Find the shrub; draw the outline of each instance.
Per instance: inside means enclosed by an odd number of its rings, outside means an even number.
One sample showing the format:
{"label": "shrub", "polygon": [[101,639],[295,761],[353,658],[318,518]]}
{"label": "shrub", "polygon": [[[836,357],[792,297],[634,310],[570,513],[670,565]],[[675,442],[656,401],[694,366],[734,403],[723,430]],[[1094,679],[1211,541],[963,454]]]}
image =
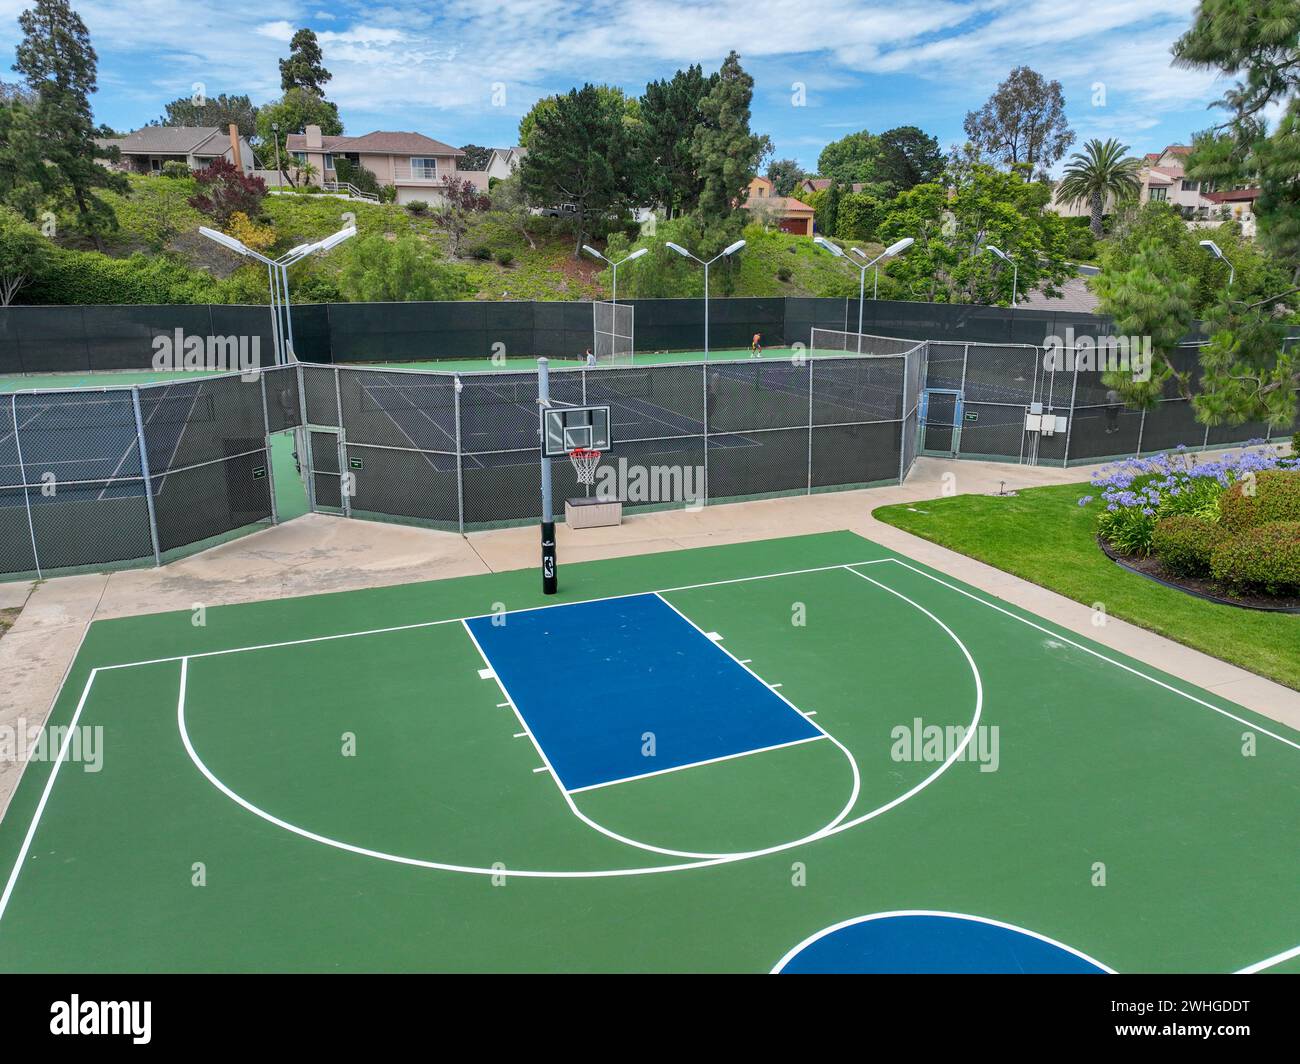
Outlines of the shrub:
{"label": "shrub", "polygon": [[491,249],[483,244],[472,249],[470,252],[471,257],[483,261],[489,261],[492,257]]}
{"label": "shrub", "polygon": [[1144,556],[1149,553],[1155,525],[1155,515],[1135,507],[1116,507],[1102,512],[1098,518],[1097,529],[1099,535],[1109,543],[1112,548],[1126,555]]}
{"label": "shrub", "polygon": [[429,205],[426,201],[414,200],[403,205],[405,210],[414,215],[426,215],[429,210]]}
{"label": "shrub", "polygon": [[170,178],[186,178],[190,176],[190,168],[186,162],[179,160],[169,160],[163,163],[161,170],[162,176]]}
{"label": "shrub", "polygon": [[261,178],[246,174],[223,157],[217,157],[206,168],[195,171],[194,176],[199,191],[187,202],[195,209],[215,219],[223,228],[235,212],[242,212],[251,219],[260,216],[262,202],[267,194],[267,187]]}
{"label": "shrub", "polygon": [[1152,534],[1151,551],[1160,561],[1164,569],[1175,576],[1202,577],[1210,575],[1210,562],[1213,551],[1229,535],[1222,527],[1212,521],[1192,516],[1178,515],[1159,520]]}
{"label": "shrub", "polygon": [[1288,595],[1300,592],[1300,521],[1278,521],[1260,525],[1227,538],[1214,549],[1211,558],[1211,572],[1215,580],[1234,590],[1260,592],[1273,595]]}
{"label": "shrub", "polygon": [[[1102,468],[1091,480],[1094,487],[1100,488],[1105,510],[1098,518],[1098,532],[1118,549],[1128,554],[1147,555],[1157,521],[1167,516],[1186,515],[1217,521],[1221,497],[1237,480],[1291,463],[1268,449],[1246,451],[1203,463],[1181,449],[1175,452],[1128,460]],[[1079,500],[1081,506],[1093,500],[1091,495]]]}
{"label": "shrub", "polygon": [[777,271],[777,279],[783,282],[789,282],[792,277],[792,270],[786,266],[780,266]]}
{"label": "shrub", "polygon": [[1279,469],[1260,471],[1252,477],[1235,484],[1225,494],[1221,502],[1221,524],[1235,534],[1267,523],[1280,521],[1291,522],[1300,521],[1300,469]]}
{"label": "shrub", "polygon": [[[26,294],[26,301],[35,304],[152,304],[220,302],[221,284],[206,272],[194,269],[169,254],[137,254],[117,260],[97,253],[54,248],[49,251],[44,270]],[[265,287],[265,271],[260,276]]]}
{"label": "shrub", "polygon": [[508,266],[514,261],[514,253],[510,250],[506,248],[502,248],[497,251],[495,256],[496,262],[502,266]]}

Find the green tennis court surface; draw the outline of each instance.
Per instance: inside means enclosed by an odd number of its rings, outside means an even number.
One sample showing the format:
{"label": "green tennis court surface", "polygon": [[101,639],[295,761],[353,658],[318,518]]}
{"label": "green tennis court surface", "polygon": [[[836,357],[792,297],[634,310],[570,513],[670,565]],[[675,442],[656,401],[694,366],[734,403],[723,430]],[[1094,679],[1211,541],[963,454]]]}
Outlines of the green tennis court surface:
{"label": "green tennis court surface", "polygon": [[[1299,927],[1295,822],[1300,776],[1295,732],[1076,636],[847,532],[562,566],[560,599],[543,600],[534,570],[207,610],[202,627],[188,611],[94,623],[53,710],[62,758],[30,763],[0,829],[0,970],[16,971],[146,970],[770,971],[814,939],[821,950],[849,930],[839,961],[850,969],[865,940],[877,965],[905,967],[910,942],[948,957],[1008,926],[1115,971],[1295,970]],[[691,698],[719,678],[731,681],[746,728],[730,701],[692,732]],[[625,603],[642,604],[644,640],[612,630]],[[552,659],[557,683],[532,683],[528,661]],[[608,646],[596,686],[573,681]],[[645,767],[626,771],[630,743]]]}
{"label": "green tennis court surface", "polygon": [[[59,373],[38,375],[0,374],[0,394],[32,389],[125,386],[146,384],[211,375],[205,371],[164,371],[141,370]],[[416,361],[360,363],[339,363],[340,367],[365,366],[372,368],[452,372],[537,372],[537,363],[534,357],[494,359],[487,358],[441,359]],[[706,362],[705,352],[701,351],[636,352],[630,363],[618,364],[649,365]],[[746,349],[713,349],[707,356],[707,361],[721,361],[751,358],[751,352]],[[551,362],[555,368],[577,368],[585,364],[581,352],[575,352],[572,358],[553,358]],[[789,359],[795,353],[788,347],[772,347],[763,349],[761,357],[771,359]],[[804,351],[810,357],[844,357],[846,351]]]}

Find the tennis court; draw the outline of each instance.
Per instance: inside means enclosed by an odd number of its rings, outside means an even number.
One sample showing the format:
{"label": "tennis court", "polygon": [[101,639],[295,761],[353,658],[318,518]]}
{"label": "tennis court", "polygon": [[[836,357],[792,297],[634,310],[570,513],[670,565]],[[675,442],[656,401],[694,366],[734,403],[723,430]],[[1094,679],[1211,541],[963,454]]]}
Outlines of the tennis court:
{"label": "tennis court", "polygon": [[95,622],[54,707],[49,758],[30,762],[0,829],[0,970],[189,970],[901,971],[905,970],[1176,971],[1300,970],[1294,835],[1300,742],[1290,730],[1043,621],[853,534],[837,533],[566,565],[560,598],[543,599],[534,570],[206,610]]}

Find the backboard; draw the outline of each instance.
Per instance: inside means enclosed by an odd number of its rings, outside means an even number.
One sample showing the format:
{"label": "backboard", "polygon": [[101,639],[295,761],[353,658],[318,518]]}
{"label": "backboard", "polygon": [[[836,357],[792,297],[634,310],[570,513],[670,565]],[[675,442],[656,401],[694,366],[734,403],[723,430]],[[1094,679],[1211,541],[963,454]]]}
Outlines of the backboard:
{"label": "backboard", "polygon": [[542,447],[543,456],[553,458],[566,456],[572,451],[579,448],[608,452],[612,443],[610,409],[607,405],[590,407],[559,407],[543,408],[541,413]]}

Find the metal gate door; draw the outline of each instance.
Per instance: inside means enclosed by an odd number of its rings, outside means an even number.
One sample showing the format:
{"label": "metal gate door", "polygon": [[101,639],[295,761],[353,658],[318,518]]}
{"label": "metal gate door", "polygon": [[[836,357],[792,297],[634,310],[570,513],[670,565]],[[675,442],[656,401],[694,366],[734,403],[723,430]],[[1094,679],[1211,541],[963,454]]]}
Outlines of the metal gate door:
{"label": "metal gate door", "polygon": [[922,449],[925,453],[955,456],[959,451],[963,400],[961,391],[945,389],[926,389],[922,394],[921,414],[922,428]]}
{"label": "metal gate door", "polygon": [[341,513],[345,516],[350,516],[350,492],[347,488],[343,470],[345,447],[343,432],[339,429],[309,426],[307,430],[311,496],[312,509],[316,511]]}

